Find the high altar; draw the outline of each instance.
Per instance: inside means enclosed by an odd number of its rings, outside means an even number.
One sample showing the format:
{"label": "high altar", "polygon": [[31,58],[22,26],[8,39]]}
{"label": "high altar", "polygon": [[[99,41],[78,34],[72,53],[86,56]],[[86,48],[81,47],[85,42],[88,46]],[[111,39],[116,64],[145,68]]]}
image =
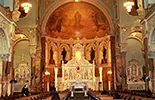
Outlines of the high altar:
{"label": "high altar", "polygon": [[[96,80],[95,75],[95,65],[94,63],[92,64],[84,58],[84,46],[83,46],[79,43],[75,44],[72,48],[72,59],[70,60],[65,64],[62,62],[62,77],[58,79],[59,81],[59,82],[58,84],[57,77],[55,77],[55,85],[57,89],[57,90],[62,91],[63,91],[70,88],[71,83],[74,82],[84,82],[88,84],[88,88],[91,88],[93,90],[97,90],[96,86],[98,82],[98,80]],[[59,73],[56,70],[54,71],[57,73]],[[59,84],[60,82],[61,84],[61,85]]]}

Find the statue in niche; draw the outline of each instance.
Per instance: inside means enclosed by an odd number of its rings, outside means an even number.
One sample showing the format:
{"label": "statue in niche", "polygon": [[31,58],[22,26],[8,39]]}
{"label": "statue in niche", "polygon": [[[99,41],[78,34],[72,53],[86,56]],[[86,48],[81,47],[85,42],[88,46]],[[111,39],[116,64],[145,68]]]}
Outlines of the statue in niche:
{"label": "statue in niche", "polygon": [[106,53],[107,51],[105,47],[103,45],[103,56],[102,63],[106,63],[107,61],[106,57]]}
{"label": "statue in niche", "polygon": [[92,63],[95,57],[95,51],[92,46],[90,53],[90,59],[91,57],[90,62]]}
{"label": "statue in niche", "polygon": [[50,53],[50,64],[54,64],[55,62],[53,58],[54,53],[52,48],[51,46]]}
{"label": "statue in niche", "polygon": [[66,57],[67,51],[65,49],[64,47],[61,53],[63,62],[64,61],[65,62],[66,61]]}

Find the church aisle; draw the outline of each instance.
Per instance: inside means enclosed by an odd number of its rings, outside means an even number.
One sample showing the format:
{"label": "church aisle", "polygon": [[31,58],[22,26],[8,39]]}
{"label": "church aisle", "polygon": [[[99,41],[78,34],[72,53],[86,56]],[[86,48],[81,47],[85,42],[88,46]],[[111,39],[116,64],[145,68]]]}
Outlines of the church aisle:
{"label": "church aisle", "polygon": [[[108,95],[100,95],[97,93],[93,94],[100,98],[100,100],[113,100],[113,97],[112,97]],[[65,100],[63,98],[67,96],[68,94],[68,92],[60,92],[59,95],[61,100]],[[78,98],[70,98],[66,100],[89,100],[89,96],[88,98],[80,97],[76,97]],[[48,99],[43,99],[46,100],[52,100],[51,97],[46,98]]]}

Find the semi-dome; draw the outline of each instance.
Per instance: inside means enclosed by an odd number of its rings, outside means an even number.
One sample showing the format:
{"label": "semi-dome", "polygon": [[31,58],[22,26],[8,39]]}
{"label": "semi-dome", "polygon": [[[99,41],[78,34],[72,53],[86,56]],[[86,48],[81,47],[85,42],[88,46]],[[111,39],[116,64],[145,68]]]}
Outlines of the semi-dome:
{"label": "semi-dome", "polygon": [[91,39],[95,37],[103,37],[109,34],[109,30],[110,30],[109,24],[106,18],[102,12],[96,7],[90,4],[82,2],[76,3],[77,2],[73,2],[64,5],[60,7],[53,12],[49,18],[46,26],[46,30],[47,36],[50,36],[54,38],[58,38],[59,37],[63,39],[67,39],[72,38],[74,39],[78,37],[81,38]]}

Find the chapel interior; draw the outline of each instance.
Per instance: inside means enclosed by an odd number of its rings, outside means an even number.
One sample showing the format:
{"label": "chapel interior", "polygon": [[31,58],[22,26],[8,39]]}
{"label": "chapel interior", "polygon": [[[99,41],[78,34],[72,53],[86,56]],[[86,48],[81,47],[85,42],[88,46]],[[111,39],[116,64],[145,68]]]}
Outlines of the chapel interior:
{"label": "chapel interior", "polygon": [[[110,100],[116,99],[131,100],[151,100],[155,99],[155,0],[0,0],[0,100],[26,100],[42,100],[47,100],[52,97],[50,89],[53,85],[58,93],[59,93],[61,100],[71,100],[66,98],[70,98],[69,94],[72,83],[86,83],[90,93],[87,97],[91,96],[92,100],[101,100],[104,98],[112,98]],[[22,89],[25,84],[27,84],[31,95],[24,97],[20,95]],[[88,100],[87,98],[80,100]]]}

